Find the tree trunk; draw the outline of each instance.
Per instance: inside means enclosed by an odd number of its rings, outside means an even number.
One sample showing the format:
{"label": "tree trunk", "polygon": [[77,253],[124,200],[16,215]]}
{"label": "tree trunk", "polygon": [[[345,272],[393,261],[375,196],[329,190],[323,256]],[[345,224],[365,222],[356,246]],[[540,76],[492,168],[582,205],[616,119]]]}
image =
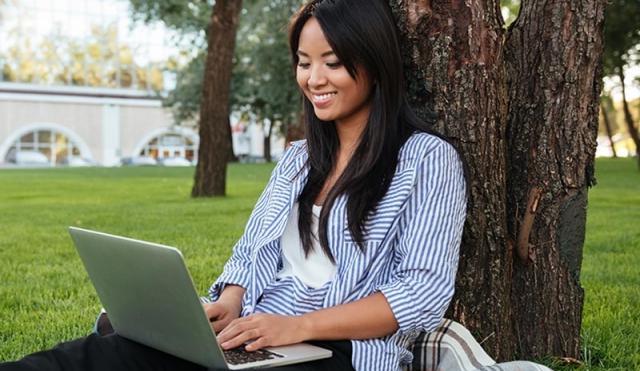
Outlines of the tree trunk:
{"label": "tree trunk", "polygon": [[509,82],[509,124],[507,134],[509,158],[507,204],[509,212],[509,232],[515,242],[516,259],[513,265],[514,275],[512,301],[518,355],[525,357],[539,357],[550,355],[580,358],[580,333],[584,293],[579,283],[586,222],[587,190],[594,182],[593,166],[596,147],[599,101],[602,83],[603,19],[605,2],[600,0],[547,1],[523,1],[520,14],[505,43],[507,70]]}
{"label": "tree trunk", "polygon": [[[273,121],[269,120],[269,125],[266,134],[264,134],[263,141],[263,155],[265,159],[266,162],[270,162],[272,161],[271,152],[271,143],[272,129],[274,124]],[[263,121],[263,125],[267,124],[266,123],[264,119]]]}
{"label": "tree trunk", "polygon": [[237,156],[235,155],[233,147],[233,139],[231,130],[229,130],[228,133],[228,137],[229,147],[228,145],[229,150],[228,154],[228,158],[227,162],[238,162],[239,160]]}
{"label": "tree trunk", "polygon": [[605,106],[601,103],[601,110],[604,124],[608,139],[609,139],[612,151],[612,154],[613,158],[617,158],[617,152],[616,154],[615,144],[613,140],[613,134],[609,117],[608,111]]}
{"label": "tree trunk", "polygon": [[230,138],[229,108],[230,86],[236,32],[243,0],[217,0],[214,6],[208,32],[208,46],[204,72],[202,101],[200,109],[200,123],[199,127],[200,145],[194,183],[192,190],[192,197],[212,196],[225,195],[227,161],[231,151],[229,138]]}
{"label": "tree trunk", "polygon": [[628,131],[636,147],[636,158],[638,163],[638,167],[640,170],[640,136],[634,124],[633,119],[626,97],[626,91],[624,82],[625,76],[624,77],[623,67],[619,67],[618,70],[619,71],[618,76],[621,83],[622,99],[624,116]]}
{"label": "tree trunk", "polygon": [[432,104],[438,116],[435,130],[450,138],[460,151],[466,163],[469,195],[468,217],[463,236],[455,296],[447,315],[456,319],[470,329],[492,355],[499,358],[509,358],[513,353],[514,339],[511,318],[510,294],[511,280],[511,250],[507,248],[505,196],[506,190],[505,134],[507,110],[505,77],[502,51],[503,31],[498,0],[434,1],[403,0],[393,4],[401,33],[408,87],[412,105],[420,115]]}
{"label": "tree trunk", "polygon": [[586,192],[593,179],[593,165],[598,123],[598,99],[600,90],[603,12],[604,0],[552,1],[548,2],[523,1],[521,13],[506,38],[498,0],[443,1],[400,0],[391,2],[401,34],[411,103],[420,115],[432,106],[439,115],[435,129],[450,138],[460,151],[467,166],[469,205],[454,298],[447,314],[467,326],[490,354],[499,360],[557,355],[578,358],[583,295],[579,280],[586,210]]}

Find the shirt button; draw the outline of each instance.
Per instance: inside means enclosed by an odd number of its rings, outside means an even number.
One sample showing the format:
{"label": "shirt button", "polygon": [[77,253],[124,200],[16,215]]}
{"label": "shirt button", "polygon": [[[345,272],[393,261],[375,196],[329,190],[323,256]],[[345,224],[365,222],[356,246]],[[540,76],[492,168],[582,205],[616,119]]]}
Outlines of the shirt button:
{"label": "shirt button", "polygon": [[248,304],[245,308],[245,311],[248,312],[253,312],[253,308],[254,310],[253,306],[249,305]]}

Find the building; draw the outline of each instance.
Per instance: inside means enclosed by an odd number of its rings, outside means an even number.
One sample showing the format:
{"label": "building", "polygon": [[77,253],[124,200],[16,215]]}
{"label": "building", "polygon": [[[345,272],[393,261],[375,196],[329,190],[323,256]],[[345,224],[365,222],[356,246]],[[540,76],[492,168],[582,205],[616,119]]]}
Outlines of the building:
{"label": "building", "polygon": [[16,153],[36,151],[42,153],[52,165],[63,165],[82,158],[88,163],[110,166],[118,166],[125,157],[150,156],[155,158],[182,157],[191,161],[197,159],[198,136],[194,130],[187,127],[173,126],[171,114],[161,107],[161,101],[142,92],[119,89],[65,86],[43,88],[37,85],[10,83],[0,83],[0,162],[6,165],[16,162]]}
{"label": "building", "polygon": [[[0,7],[0,75],[0,167],[16,166],[22,163],[35,163],[46,166],[89,164],[104,166],[117,166],[133,158],[155,159],[178,158],[195,164],[199,141],[194,125],[175,122],[170,112],[162,107],[161,96],[174,86],[175,75],[168,66],[180,64],[180,58],[188,58],[176,48],[167,47],[171,33],[160,25],[150,26],[133,22],[129,16],[128,2],[123,0],[6,0]],[[247,157],[261,157],[262,132],[254,124],[239,131],[234,125],[234,147]]]}

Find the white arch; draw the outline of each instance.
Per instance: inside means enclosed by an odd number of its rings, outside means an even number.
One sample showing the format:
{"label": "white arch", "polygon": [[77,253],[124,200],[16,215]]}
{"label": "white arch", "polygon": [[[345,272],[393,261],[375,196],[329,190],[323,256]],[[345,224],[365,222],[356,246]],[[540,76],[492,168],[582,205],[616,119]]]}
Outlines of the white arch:
{"label": "white arch", "polygon": [[82,157],[94,163],[94,159],[89,147],[83,139],[73,131],[61,125],[54,123],[40,122],[42,123],[34,123],[21,127],[8,136],[8,137],[0,146],[0,162],[4,161],[8,151],[11,146],[24,135],[39,130],[47,130],[59,132],[69,139],[74,145],[78,147]]}
{"label": "white arch", "polygon": [[193,142],[195,149],[199,148],[199,137],[197,133],[192,129],[179,126],[175,126],[173,127],[156,129],[148,133],[140,140],[137,143],[134,147],[134,152],[129,156],[137,156],[149,143],[153,139],[159,136],[167,134],[177,134],[186,137]]}

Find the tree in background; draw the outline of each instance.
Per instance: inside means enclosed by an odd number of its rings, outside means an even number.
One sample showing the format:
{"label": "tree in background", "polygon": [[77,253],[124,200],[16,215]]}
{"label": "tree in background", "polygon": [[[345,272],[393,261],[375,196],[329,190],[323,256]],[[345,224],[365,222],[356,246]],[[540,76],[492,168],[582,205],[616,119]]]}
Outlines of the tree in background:
{"label": "tree in background", "polygon": [[257,1],[250,7],[244,17],[238,37],[237,59],[233,79],[233,104],[234,110],[263,124],[264,140],[264,158],[271,162],[271,138],[274,131],[285,137],[289,137],[288,132],[290,128],[298,123],[302,106],[289,55],[287,32],[288,20],[304,1],[301,0],[265,0]]}
{"label": "tree in background", "polygon": [[524,1],[515,22],[505,29],[498,0],[469,0],[464,2],[401,0],[391,2],[401,31],[411,103],[423,115],[432,106],[439,116],[434,129],[450,138],[460,150],[468,168],[469,210],[462,244],[456,294],[447,313],[471,329],[490,353],[498,359],[537,358],[552,355],[579,358],[583,292],[580,286],[580,271],[586,214],[587,189],[593,182],[593,168],[598,122],[598,102],[601,86],[602,31],[605,0],[584,0],[548,2]]}
{"label": "tree in background", "polygon": [[234,157],[231,142],[231,131],[229,127],[229,108],[230,84],[236,35],[242,6],[242,0],[216,1],[212,11],[210,5],[206,1],[150,0],[130,0],[133,17],[147,23],[161,21],[168,27],[180,32],[184,37],[192,40],[189,44],[192,49],[187,54],[196,55],[187,63],[187,68],[178,72],[176,88],[165,102],[165,106],[171,107],[178,122],[189,120],[198,121],[200,141],[194,184],[191,193],[193,197],[210,196],[221,196],[225,194],[227,162]]}
{"label": "tree in background", "polygon": [[[191,194],[195,197],[225,195],[227,162],[234,157],[231,142],[231,132],[229,123],[231,78],[237,31],[242,7],[242,0],[220,0],[216,1],[211,12],[208,2],[165,0],[161,1],[145,0],[130,0],[134,16],[147,22],[162,21],[169,27],[179,31],[186,37],[192,37],[195,56],[188,64],[186,69],[178,74],[178,84],[167,103],[174,108],[178,118],[185,119],[195,118],[198,122],[200,142],[194,183]],[[207,41],[206,47],[202,43],[201,33]],[[209,18],[205,20],[205,14],[210,14]]]}
{"label": "tree in background", "polygon": [[605,47],[603,67],[605,75],[619,78],[620,82],[624,120],[630,136],[635,144],[639,170],[640,168],[640,140],[639,127],[635,123],[627,100],[625,84],[625,70],[631,64],[640,60],[638,47],[640,43],[640,1],[618,0],[612,0],[607,8],[604,33]]}
{"label": "tree in background", "polygon": [[179,67],[176,74],[176,86],[163,101],[163,105],[172,111],[176,123],[197,122],[199,113],[202,94],[202,81],[206,56],[209,27],[212,7],[205,1],[161,0],[129,0],[133,18],[148,24],[161,21],[169,28],[175,31],[180,35],[179,39],[169,41],[183,49],[182,53],[187,62]]}
{"label": "tree in background", "polygon": [[117,26],[113,25],[107,27],[93,26],[89,35],[80,39],[72,38],[63,34],[60,28],[36,43],[31,36],[12,29],[5,41],[10,46],[6,53],[0,54],[1,77],[2,81],[38,84],[122,88],[149,90],[159,93],[165,89],[163,71],[174,69],[173,59],[160,63],[151,62],[144,65],[136,62],[133,57],[135,47],[118,40]]}
{"label": "tree in background", "polygon": [[[263,125],[265,130],[265,158],[269,161],[270,151],[269,147],[271,134],[275,128],[279,134],[286,135],[293,124],[297,123],[301,105],[297,93],[297,89],[292,73],[285,73],[290,63],[287,42],[287,24],[291,15],[302,4],[304,0],[251,0],[244,2],[244,8],[236,38],[236,46],[232,78],[231,101],[232,110]],[[195,52],[186,65],[178,71],[176,88],[170,92],[164,102],[172,111],[177,122],[193,121],[197,119],[200,107],[206,47],[196,36],[198,31],[206,29],[208,21],[201,16],[208,9],[199,2],[195,4],[171,1],[131,0],[132,8],[136,18],[148,22],[163,20],[169,27],[180,32],[192,40],[191,46]]]}
{"label": "tree in background", "polygon": [[610,113],[614,111],[613,101],[610,95],[605,91],[603,91],[600,102],[600,110],[602,117],[602,122],[604,126],[605,132],[609,141],[611,147],[612,153],[612,158],[618,158],[613,137],[615,128],[613,123],[611,122]]}
{"label": "tree in background", "polygon": [[[231,105],[233,110],[264,124],[264,156],[270,161],[272,131],[284,133],[298,121],[300,103],[292,73],[288,73],[289,60],[286,36],[286,26],[293,11],[301,4],[302,0],[251,0],[246,2],[236,39],[232,87],[228,102],[222,103],[224,97],[216,93],[215,97],[219,104]],[[206,2],[131,0],[133,13],[137,18],[147,22],[162,20],[167,25],[193,40],[192,46],[196,52],[187,65],[178,72],[176,87],[164,102],[173,111],[176,121],[204,121],[202,117],[203,109],[201,103],[206,99],[202,94],[207,87],[202,85],[205,68],[206,47],[198,42],[199,38],[194,36],[206,29],[206,38],[216,37],[214,30],[205,28],[207,24],[202,15],[206,10]],[[223,182],[226,161],[204,155],[199,161],[192,195],[223,195],[224,183],[216,183],[216,191],[204,191],[205,185],[199,184],[209,178]],[[206,147],[209,140],[215,140],[229,150],[229,158],[233,158],[233,152],[230,129],[223,129],[229,133],[224,137],[217,137],[221,132],[203,138],[201,131],[200,145]],[[222,148],[216,145],[216,152]],[[212,77],[222,77],[215,75],[208,75]]]}
{"label": "tree in background", "polygon": [[229,154],[232,150],[230,139],[231,133],[229,119],[230,113],[231,77],[236,36],[242,4],[242,0],[217,0],[214,6],[209,27],[207,52],[205,61],[199,121],[199,130],[200,144],[198,152],[198,159],[192,192],[192,197],[213,196],[223,196],[226,192],[226,171]]}

